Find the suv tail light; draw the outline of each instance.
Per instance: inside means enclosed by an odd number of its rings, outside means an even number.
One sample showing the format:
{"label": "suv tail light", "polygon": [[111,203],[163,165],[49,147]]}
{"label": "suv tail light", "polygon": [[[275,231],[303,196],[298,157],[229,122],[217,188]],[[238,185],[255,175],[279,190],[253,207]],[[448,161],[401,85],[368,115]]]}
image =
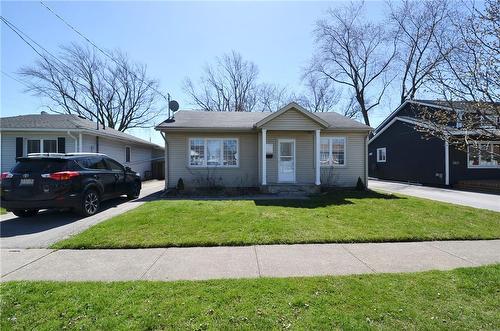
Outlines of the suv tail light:
{"label": "suv tail light", "polygon": [[42,174],[41,177],[44,178],[49,178],[55,180],[61,181],[65,180],[69,180],[80,175],[79,172],[75,171],[61,171],[63,172],[59,172],[47,174]]}
{"label": "suv tail light", "polygon": [[2,173],[1,173],[0,177],[0,181],[6,179],[12,178],[13,176],[13,174],[9,172],[4,172]]}

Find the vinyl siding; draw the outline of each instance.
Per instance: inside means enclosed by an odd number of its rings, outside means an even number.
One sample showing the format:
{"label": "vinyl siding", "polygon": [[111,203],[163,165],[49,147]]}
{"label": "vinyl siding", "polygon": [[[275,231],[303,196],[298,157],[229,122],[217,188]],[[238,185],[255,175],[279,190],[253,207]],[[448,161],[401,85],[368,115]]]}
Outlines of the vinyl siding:
{"label": "vinyl siding", "polygon": [[[444,141],[434,137],[428,139],[416,130],[412,124],[397,121],[369,143],[369,164],[370,176],[382,179],[412,182],[431,185],[445,185]],[[377,148],[386,148],[386,162],[377,162],[376,158]],[[450,165],[453,163],[450,157]]]}
{"label": "vinyl siding", "polygon": [[[141,174],[141,177],[144,177],[146,171],[151,171],[152,149],[151,147],[144,146],[126,142],[99,137],[99,152],[105,154],[115,160]],[[83,134],[83,152],[96,152],[96,137],[92,135]],[[131,157],[130,162],[125,162],[125,147],[131,147]]]}
{"label": "vinyl siding", "polygon": [[310,130],[321,129],[320,125],[300,112],[294,109],[290,109],[279,116],[273,119],[269,122],[264,125],[263,128],[271,130]]}
{"label": "vinyl siding", "polygon": [[60,137],[65,137],[65,146],[66,152],[75,152],[75,143],[73,138],[69,137],[66,133],[60,132],[44,132],[39,134],[31,132],[21,132],[2,132],[1,135],[1,171],[3,172],[10,171],[14,166],[16,162],[15,160],[16,156],[16,137],[23,137],[23,155],[26,155],[27,141],[29,139],[51,139],[56,140]]}
{"label": "vinyl siding", "polygon": [[[211,178],[215,184],[227,187],[254,187],[260,185],[262,173],[260,165],[261,159],[261,132],[247,133],[195,133],[167,132],[168,151],[168,187],[175,187],[180,177],[183,179],[186,189],[206,185],[206,177]],[[273,158],[266,159],[267,175],[267,184],[278,184],[278,139],[295,139],[296,145],[296,184],[314,184],[315,180],[314,150],[314,131],[267,131],[267,143],[273,144]],[[365,180],[366,149],[365,144],[366,133],[361,133],[326,131],[322,131],[321,136],[341,136],[346,137],[346,165],[342,167],[321,167],[321,180],[324,185],[347,187],[354,187],[359,177]],[[188,166],[189,138],[211,138],[239,138],[239,168],[194,168]]]}
{"label": "vinyl siding", "polygon": [[363,181],[365,180],[366,158],[366,148],[365,144],[366,134],[362,133],[352,133],[329,131],[321,131],[321,137],[329,137],[333,136],[346,137],[346,152],[345,156],[346,160],[346,165],[337,167],[321,167],[321,181],[323,185],[330,186],[351,187],[355,186],[359,176]]}
{"label": "vinyl siding", "polygon": [[[257,134],[253,133],[166,133],[169,151],[168,158],[168,187],[175,187],[180,177],[183,179],[186,189],[193,187],[202,186],[206,185],[206,177],[210,178],[215,184],[227,187],[253,187],[258,186],[258,157],[257,153],[258,149]],[[188,166],[189,138],[210,138],[237,138],[239,141],[239,166],[234,168],[194,168]]]}
{"label": "vinyl siding", "polygon": [[295,139],[295,150],[296,154],[295,161],[295,182],[301,184],[314,184],[315,180],[314,163],[314,133],[297,131],[292,132],[288,131],[267,131],[267,144],[273,144],[273,157],[266,159],[267,165],[267,184],[274,184],[278,183],[278,161],[279,157],[278,144],[279,139]]}

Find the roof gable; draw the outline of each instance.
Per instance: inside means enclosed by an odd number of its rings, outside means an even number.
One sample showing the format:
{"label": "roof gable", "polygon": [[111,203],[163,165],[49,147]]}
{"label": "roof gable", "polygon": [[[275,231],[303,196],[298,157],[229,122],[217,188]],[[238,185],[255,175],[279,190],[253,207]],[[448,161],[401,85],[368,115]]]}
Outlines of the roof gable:
{"label": "roof gable", "polygon": [[[303,123],[306,127],[309,123],[309,126],[315,126],[319,128],[325,128],[329,127],[329,123],[319,117],[308,111],[296,103],[292,102],[278,111],[270,114],[255,124],[255,127],[259,128],[263,128],[266,126],[270,126],[272,121],[273,123],[281,118],[279,117],[285,117],[291,112],[298,113],[300,117],[295,117],[296,120],[301,120],[306,122]],[[285,129],[288,121],[286,121],[281,125]]]}
{"label": "roof gable", "polygon": [[452,110],[463,109],[466,102],[457,102],[457,108],[455,109],[450,107],[450,104],[445,101],[433,100],[406,100],[397,107],[394,111],[389,114],[389,116],[380,123],[375,130],[375,133],[383,129],[387,124],[391,123],[393,119],[397,116],[404,116],[415,117],[414,114],[408,113],[401,113],[402,110],[412,105],[448,110]]}

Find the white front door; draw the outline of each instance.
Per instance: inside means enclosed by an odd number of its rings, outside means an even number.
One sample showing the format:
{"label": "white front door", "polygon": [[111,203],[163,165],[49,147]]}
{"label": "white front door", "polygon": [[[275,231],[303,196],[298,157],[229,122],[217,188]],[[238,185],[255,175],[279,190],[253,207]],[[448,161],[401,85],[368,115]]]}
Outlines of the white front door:
{"label": "white front door", "polygon": [[278,151],[279,149],[278,158],[278,182],[295,182],[295,139],[278,139]]}

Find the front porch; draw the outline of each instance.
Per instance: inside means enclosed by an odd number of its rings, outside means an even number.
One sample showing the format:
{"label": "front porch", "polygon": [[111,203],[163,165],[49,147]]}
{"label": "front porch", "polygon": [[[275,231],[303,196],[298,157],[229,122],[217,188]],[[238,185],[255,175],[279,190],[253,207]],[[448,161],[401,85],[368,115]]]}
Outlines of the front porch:
{"label": "front porch", "polygon": [[261,189],[265,192],[273,193],[288,192],[304,192],[313,193],[318,191],[321,184],[320,151],[321,130],[328,127],[328,123],[311,113],[295,107],[285,108],[257,123],[256,127],[259,131],[259,178]]}
{"label": "front porch", "polygon": [[259,135],[259,149],[261,154],[259,160],[260,186],[264,188],[271,185],[280,187],[305,185],[308,186],[321,186],[320,155],[319,149],[320,145],[320,130],[308,131],[299,130],[295,131],[289,130],[273,130],[263,129]]}

